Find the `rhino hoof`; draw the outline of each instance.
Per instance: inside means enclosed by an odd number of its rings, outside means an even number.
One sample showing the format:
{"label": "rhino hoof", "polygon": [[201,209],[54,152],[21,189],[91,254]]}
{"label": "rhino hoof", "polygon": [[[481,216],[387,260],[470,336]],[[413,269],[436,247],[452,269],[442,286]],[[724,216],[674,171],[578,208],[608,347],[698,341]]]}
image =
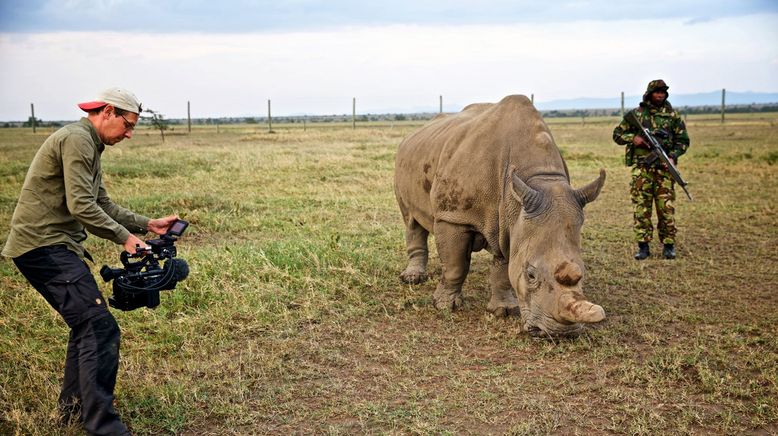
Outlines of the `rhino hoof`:
{"label": "rhino hoof", "polygon": [[400,278],[402,282],[409,284],[413,284],[413,285],[422,283],[428,280],[428,276],[425,271],[411,270],[405,270],[400,274]]}
{"label": "rhino hoof", "polygon": [[498,307],[489,311],[497,318],[508,318],[512,317],[519,318],[520,316],[520,310],[518,306],[511,307]]}
{"label": "rhino hoof", "polygon": [[434,306],[436,309],[445,311],[446,310],[453,311],[463,306],[463,302],[461,296],[449,297],[449,296],[442,298],[434,295]]}

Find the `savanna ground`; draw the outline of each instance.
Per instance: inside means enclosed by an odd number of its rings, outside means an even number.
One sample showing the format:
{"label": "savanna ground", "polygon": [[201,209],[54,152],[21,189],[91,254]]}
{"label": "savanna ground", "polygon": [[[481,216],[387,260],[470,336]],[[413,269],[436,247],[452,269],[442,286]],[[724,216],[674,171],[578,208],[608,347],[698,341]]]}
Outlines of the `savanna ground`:
{"label": "savanna ground", "polygon": [[[688,117],[692,146],[679,165],[696,200],[689,203],[679,190],[676,215],[680,226],[677,261],[659,259],[660,245],[652,244],[653,258],[639,263],[632,259],[631,208],[628,198],[628,171],[622,164],[622,150],[609,139],[617,119],[547,120],[567,160],[575,187],[593,180],[602,166],[609,174],[601,196],[587,207],[583,238],[586,296],[604,307],[609,318],[578,338],[552,341],[529,338],[515,321],[487,317],[489,255],[477,252],[464,290],[465,308],[453,313],[437,312],[430,302],[437,278],[415,287],[401,284],[397,276],[406,264],[403,231],[392,188],[395,147],[419,124],[320,127],[276,126],[272,135],[262,126],[196,128],[191,135],[171,131],[163,145],[156,133],[140,128],[133,139],[107,150],[103,157],[106,185],[115,201],[149,217],[178,213],[193,224],[177,246],[191,268],[190,277],[164,296],[157,310],[113,311],[122,329],[122,353],[115,407],[135,434],[640,434],[778,434],[778,219],[777,213],[778,114],[729,116],[723,126],[717,118]],[[55,409],[67,339],[67,327],[7,260],[0,261],[0,434],[82,434],[80,427],[58,428]],[[0,129],[0,243],[4,243],[15,202],[32,156],[50,131]],[[85,244],[98,264],[118,265],[119,247],[91,236]],[[441,268],[433,249],[429,272],[436,278]]]}

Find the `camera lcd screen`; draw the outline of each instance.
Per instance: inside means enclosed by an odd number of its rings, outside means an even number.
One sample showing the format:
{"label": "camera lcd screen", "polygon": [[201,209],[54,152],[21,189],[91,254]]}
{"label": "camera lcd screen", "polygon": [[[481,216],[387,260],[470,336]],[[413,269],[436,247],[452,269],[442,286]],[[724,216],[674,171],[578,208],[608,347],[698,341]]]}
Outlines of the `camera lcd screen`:
{"label": "camera lcd screen", "polygon": [[168,233],[179,237],[188,226],[190,224],[186,221],[182,220],[178,220],[172,224],[168,231]]}

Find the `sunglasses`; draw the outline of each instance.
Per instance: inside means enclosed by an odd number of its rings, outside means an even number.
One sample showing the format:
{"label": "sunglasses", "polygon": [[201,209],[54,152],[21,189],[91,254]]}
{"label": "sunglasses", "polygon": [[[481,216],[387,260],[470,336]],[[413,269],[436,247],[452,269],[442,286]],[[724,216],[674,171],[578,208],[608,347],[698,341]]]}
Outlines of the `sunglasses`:
{"label": "sunglasses", "polygon": [[124,121],[125,125],[125,129],[128,131],[132,131],[134,130],[136,126],[129,122],[124,115],[119,115]]}

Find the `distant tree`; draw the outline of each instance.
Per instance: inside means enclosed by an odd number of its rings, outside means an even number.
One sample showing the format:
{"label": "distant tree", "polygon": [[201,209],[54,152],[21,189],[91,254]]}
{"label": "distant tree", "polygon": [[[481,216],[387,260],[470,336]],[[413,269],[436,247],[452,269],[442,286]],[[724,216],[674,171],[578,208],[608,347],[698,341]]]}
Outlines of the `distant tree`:
{"label": "distant tree", "polygon": [[32,127],[33,125],[33,121],[35,122],[35,126],[39,127],[43,127],[43,123],[41,119],[37,118],[32,119],[34,117],[30,116],[27,121],[24,122],[23,127]]}
{"label": "distant tree", "polygon": [[150,116],[143,117],[149,120],[153,127],[159,130],[161,135],[162,141],[163,143],[165,140],[164,131],[168,129],[168,124],[163,115],[160,113],[149,108],[142,110],[152,115]]}

